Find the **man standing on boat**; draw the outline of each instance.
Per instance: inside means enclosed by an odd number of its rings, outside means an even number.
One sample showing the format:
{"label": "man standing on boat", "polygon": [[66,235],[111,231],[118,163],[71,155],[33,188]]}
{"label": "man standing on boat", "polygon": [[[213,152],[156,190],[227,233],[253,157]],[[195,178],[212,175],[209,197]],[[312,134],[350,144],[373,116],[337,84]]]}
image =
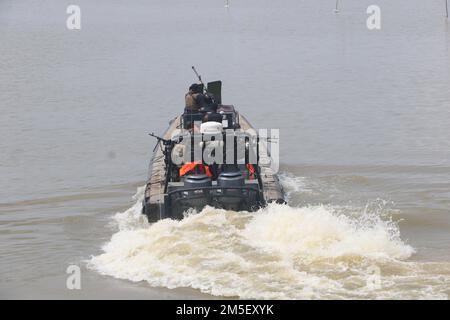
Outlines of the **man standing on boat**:
{"label": "man standing on boat", "polygon": [[214,103],[212,95],[209,93],[203,94],[203,85],[194,83],[189,87],[189,91],[185,96],[185,113],[189,113],[210,112],[214,110],[212,109],[217,109],[217,105],[218,104]]}
{"label": "man standing on boat", "polygon": [[200,111],[200,109],[204,103],[204,96],[202,92],[202,86],[198,84],[194,83],[189,87],[189,91],[188,92],[185,96],[185,113],[196,113]]}

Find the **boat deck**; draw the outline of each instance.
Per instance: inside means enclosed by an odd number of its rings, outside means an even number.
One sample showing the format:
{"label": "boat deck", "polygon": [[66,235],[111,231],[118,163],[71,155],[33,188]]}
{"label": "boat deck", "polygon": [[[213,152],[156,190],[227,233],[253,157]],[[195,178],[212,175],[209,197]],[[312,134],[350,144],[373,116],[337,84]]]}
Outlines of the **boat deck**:
{"label": "boat deck", "polygon": [[[155,147],[152,159],[150,164],[149,177],[146,188],[145,197],[149,199],[148,202],[156,205],[164,203],[164,183],[165,177],[163,147],[160,140]],[[260,165],[262,185],[264,198],[267,203],[272,202],[284,203],[283,191],[277,176],[270,166],[270,155],[267,151],[267,144],[263,142],[260,142]],[[170,125],[162,137],[165,139],[170,139],[174,130],[180,127],[181,115],[170,121]],[[239,114],[239,121],[242,130],[254,129],[245,117]]]}

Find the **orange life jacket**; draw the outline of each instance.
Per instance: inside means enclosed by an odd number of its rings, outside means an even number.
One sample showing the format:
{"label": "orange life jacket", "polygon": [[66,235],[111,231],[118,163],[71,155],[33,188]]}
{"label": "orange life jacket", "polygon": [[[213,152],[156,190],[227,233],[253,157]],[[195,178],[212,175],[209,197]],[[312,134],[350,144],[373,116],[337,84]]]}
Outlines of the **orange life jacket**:
{"label": "orange life jacket", "polygon": [[253,165],[252,164],[248,164],[246,165],[248,172],[249,170],[249,178],[251,179],[255,178],[255,175],[256,171]]}
{"label": "orange life jacket", "polygon": [[180,168],[179,173],[180,177],[181,177],[191,172],[196,173],[205,174],[209,177],[212,177],[213,175],[211,171],[207,165],[205,165],[200,161],[196,161],[194,162],[189,162],[185,164]]}

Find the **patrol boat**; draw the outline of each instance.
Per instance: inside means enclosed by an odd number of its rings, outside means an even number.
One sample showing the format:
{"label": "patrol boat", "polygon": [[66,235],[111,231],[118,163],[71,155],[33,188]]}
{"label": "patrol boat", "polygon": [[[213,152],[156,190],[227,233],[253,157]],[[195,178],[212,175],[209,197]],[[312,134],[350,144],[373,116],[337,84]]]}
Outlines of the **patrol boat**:
{"label": "patrol boat", "polygon": [[258,135],[247,119],[237,111],[233,105],[224,105],[221,101],[221,80],[207,83],[205,93],[213,97],[217,107],[217,113],[221,115],[222,122],[213,121],[203,122],[205,112],[191,113],[184,113],[169,122],[169,127],[161,137],[149,134],[158,140],[150,163],[148,180],[146,184],[142,213],[146,215],[150,223],[166,218],[181,219],[190,208],[199,211],[206,206],[238,211],[255,211],[271,202],[285,203],[283,190],[276,174],[271,165],[273,160],[270,154],[269,144],[278,142]]}

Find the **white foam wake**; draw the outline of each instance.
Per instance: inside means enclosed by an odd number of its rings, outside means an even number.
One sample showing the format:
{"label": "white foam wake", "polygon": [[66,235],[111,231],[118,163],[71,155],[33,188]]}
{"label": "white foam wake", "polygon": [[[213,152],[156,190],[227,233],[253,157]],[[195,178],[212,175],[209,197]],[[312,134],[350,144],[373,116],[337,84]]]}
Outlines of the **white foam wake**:
{"label": "white foam wake", "polygon": [[401,240],[398,226],[388,219],[382,219],[378,213],[355,209],[347,211],[329,206],[318,206],[294,208],[284,205],[273,204],[255,213],[225,211],[208,207],[197,214],[191,214],[181,221],[165,220],[149,225],[140,212],[143,189],[136,194],[136,204],[126,212],[115,214],[114,219],[119,229],[103,247],[103,253],[92,258],[87,265],[103,274],[133,281],[146,281],[151,285],[171,288],[191,287],[213,295],[268,299],[351,298],[416,298],[420,297],[445,298],[450,276],[440,276],[439,283],[434,284],[434,274],[427,272],[428,265],[403,261],[413,255],[414,249]]}

